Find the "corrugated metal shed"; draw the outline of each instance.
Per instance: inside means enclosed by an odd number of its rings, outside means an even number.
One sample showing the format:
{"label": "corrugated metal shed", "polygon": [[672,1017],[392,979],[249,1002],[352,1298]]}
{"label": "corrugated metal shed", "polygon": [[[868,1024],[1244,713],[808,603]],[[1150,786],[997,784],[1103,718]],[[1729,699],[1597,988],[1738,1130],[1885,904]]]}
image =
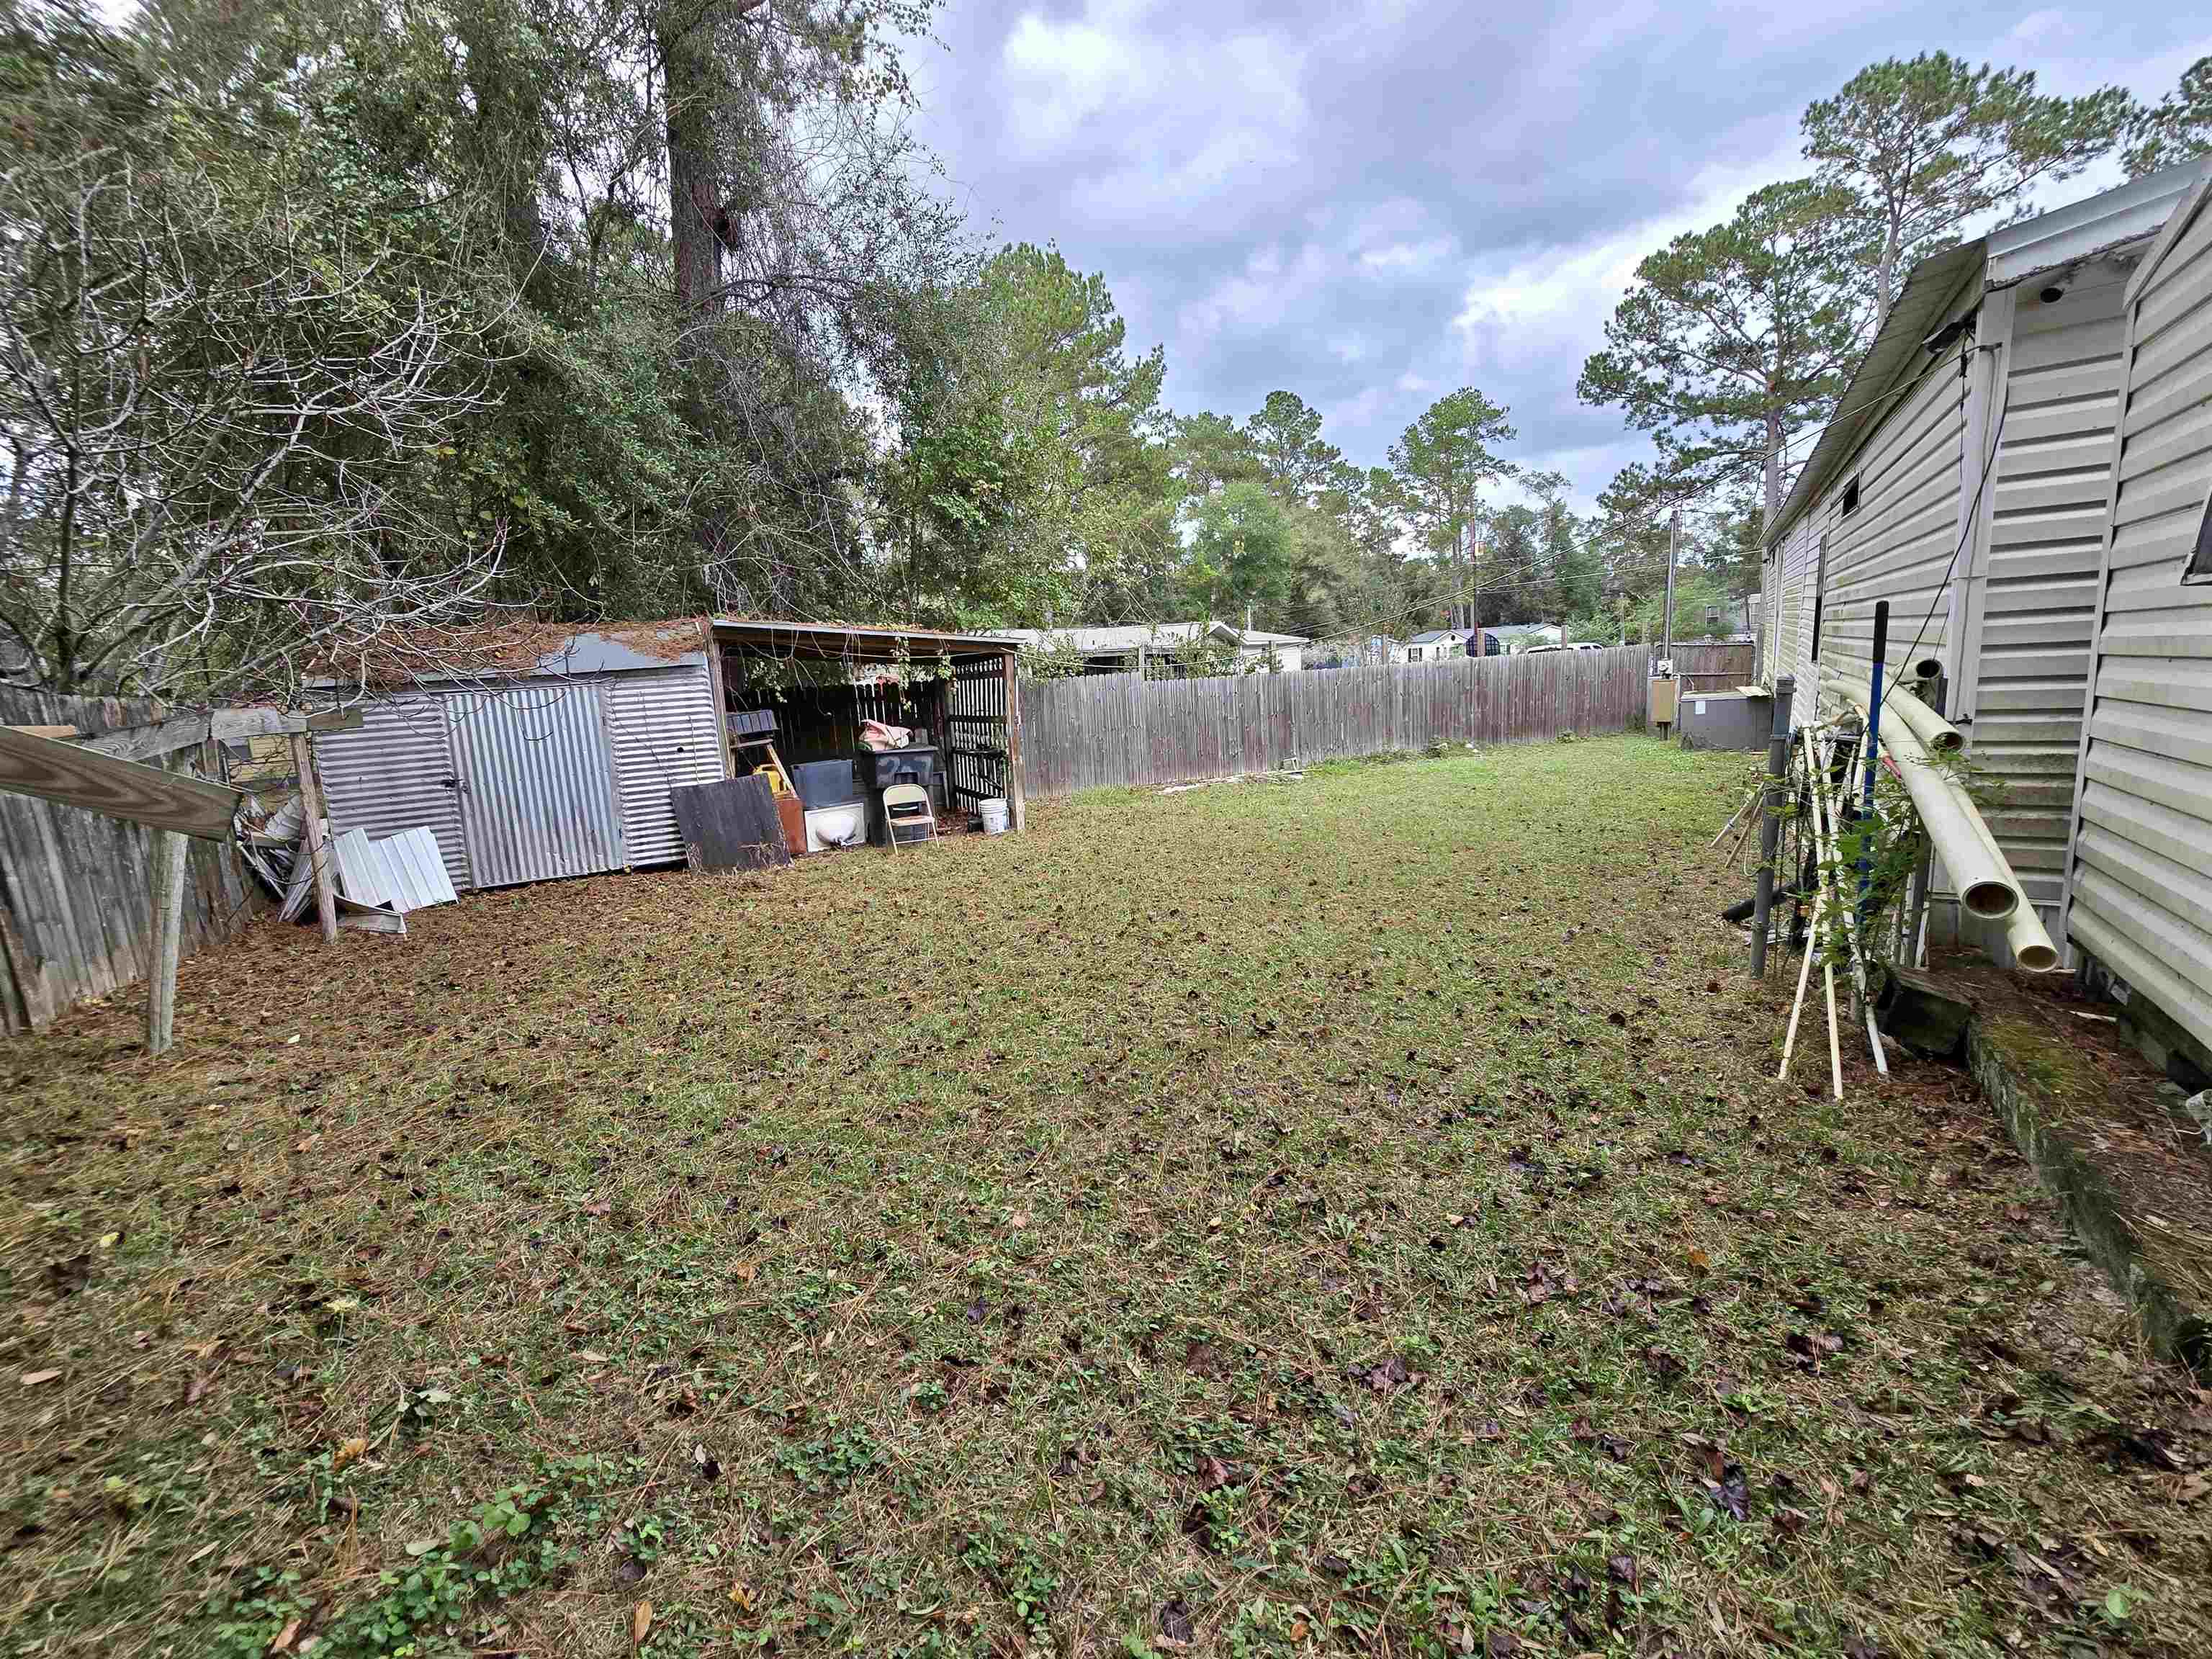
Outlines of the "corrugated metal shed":
{"label": "corrugated metal shed", "polygon": [[683,861],[685,850],[669,799],[672,787],[718,781],[724,769],[708,670],[703,663],[682,668],[612,677],[607,683],[609,732],[628,863],[634,866]]}
{"label": "corrugated metal shed", "polygon": [[[454,889],[487,888],[683,860],[668,801],[672,787],[720,779],[725,769],[713,678],[698,623],[635,624],[543,642],[541,629],[520,638],[521,672],[495,683],[446,681],[368,701],[360,730],[318,736],[317,752],[335,827],[381,838],[421,825],[431,830]],[[702,646],[685,653],[683,629]]]}
{"label": "corrugated metal shed", "polygon": [[2207,1048],[2212,1048],[2212,583],[2189,572],[2212,495],[2212,177],[2204,178],[2137,272],[2125,294],[2126,362],[2117,458],[2099,573],[2090,712],[2077,771],[2066,932]]}
{"label": "corrugated metal shed", "polygon": [[475,885],[463,831],[458,775],[448,726],[447,697],[425,692],[379,699],[362,705],[362,725],[351,732],[317,734],[314,742],[317,767],[333,824],[340,830],[357,828],[375,838],[422,825],[432,830],[453,888],[465,891]]}
{"label": "corrugated metal shed", "polygon": [[509,691],[454,695],[454,753],[462,781],[461,817],[477,886],[497,887],[620,869],[624,859],[602,690],[597,683],[533,680]]}

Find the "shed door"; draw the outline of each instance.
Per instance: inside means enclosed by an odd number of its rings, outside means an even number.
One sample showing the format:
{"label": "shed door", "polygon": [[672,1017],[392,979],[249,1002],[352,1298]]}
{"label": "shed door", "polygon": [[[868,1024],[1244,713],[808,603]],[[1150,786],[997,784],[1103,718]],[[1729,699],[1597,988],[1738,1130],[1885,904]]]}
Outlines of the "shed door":
{"label": "shed door", "polygon": [[448,722],[449,700],[440,694],[383,697],[362,705],[362,725],[356,730],[317,734],[313,741],[330,819],[337,831],[358,829],[378,840],[417,826],[432,829],[449,877],[458,891],[474,886],[463,831],[458,775]]}
{"label": "shed door", "polygon": [[672,787],[716,781],[725,775],[709,672],[702,663],[667,671],[622,673],[605,681],[614,768],[619,788],[621,817],[627,861],[632,867],[684,861],[685,848],[669,800]]}
{"label": "shed door", "polygon": [[1003,659],[996,658],[962,660],[954,665],[948,702],[945,763],[948,790],[955,805],[969,806],[983,799],[1005,799],[1008,793],[1008,750]]}
{"label": "shed door", "polygon": [[461,818],[471,865],[478,887],[494,887],[619,869],[624,860],[601,686],[592,683],[540,684],[498,693],[453,697],[453,744],[461,783]]}

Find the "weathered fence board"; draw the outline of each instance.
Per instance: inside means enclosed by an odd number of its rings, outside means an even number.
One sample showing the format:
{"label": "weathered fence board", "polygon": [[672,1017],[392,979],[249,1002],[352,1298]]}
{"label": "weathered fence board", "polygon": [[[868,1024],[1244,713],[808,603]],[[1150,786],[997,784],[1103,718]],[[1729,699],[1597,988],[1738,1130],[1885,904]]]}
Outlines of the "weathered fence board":
{"label": "weathered fence board", "polygon": [[[153,943],[150,847],[155,831],[139,824],[12,793],[0,793],[0,1026],[10,1033],[43,1026],[76,1001],[108,994],[145,977]],[[267,907],[260,889],[228,846],[195,839],[187,851],[180,954],[234,938]],[[76,698],[21,688],[0,687],[0,726],[70,726],[89,737],[149,725],[161,713],[152,705],[100,698]],[[157,763],[180,775],[215,778],[220,770],[199,745],[167,754]]]}
{"label": "weathered fence board", "polygon": [[1146,681],[1133,673],[1024,684],[1022,701],[1024,771],[1028,793],[1042,797],[1098,787],[1158,785],[1269,771],[1310,762],[1424,749],[1435,743],[1486,744],[1630,729],[1644,721],[1651,653],[1637,647],[1194,679]]}
{"label": "weathered fence board", "polygon": [[1753,641],[1675,643],[1674,661],[1682,695],[1731,689],[1753,679],[1756,666],[1757,646]]}

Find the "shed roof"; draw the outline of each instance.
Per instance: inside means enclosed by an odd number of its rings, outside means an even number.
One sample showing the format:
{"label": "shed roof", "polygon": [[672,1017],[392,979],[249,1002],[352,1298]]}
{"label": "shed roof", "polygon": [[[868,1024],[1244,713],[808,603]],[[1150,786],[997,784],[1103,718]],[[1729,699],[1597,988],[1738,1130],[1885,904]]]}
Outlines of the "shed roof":
{"label": "shed roof", "polygon": [[714,636],[719,643],[746,647],[787,658],[862,662],[884,662],[919,654],[1006,656],[1012,641],[999,635],[951,632],[899,624],[869,624],[715,617],[710,620]]}
{"label": "shed roof", "polygon": [[1046,629],[1017,628],[998,630],[995,638],[1030,647],[1059,645],[1084,653],[1127,653],[1146,646],[1182,646],[1204,633],[1233,645],[1238,639],[1237,632],[1224,622],[1207,620]]}
{"label": "shed roof", "polygon": [[314,671],[349,684],[386,689],[414,684],[567,676],[672,667],[705,660],[707,637],[704,618],[695,617],[645,621],[614,621],[589,624],[518,620],[458,628],[420,628],[390,630],[335,659],[315,663]]}

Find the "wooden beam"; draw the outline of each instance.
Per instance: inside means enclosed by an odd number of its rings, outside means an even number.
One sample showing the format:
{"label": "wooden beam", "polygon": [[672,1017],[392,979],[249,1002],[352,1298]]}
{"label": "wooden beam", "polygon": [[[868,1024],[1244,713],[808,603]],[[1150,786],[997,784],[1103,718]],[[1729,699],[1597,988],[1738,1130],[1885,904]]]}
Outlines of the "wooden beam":
{"label": "wooden beam", "polygon": [[1022,775],[1023,745],[1021,741],[1018,688],[1019,653],[1009,651],[1003,659],[1003,678],[1008,801],[1011,826],[1016,834],[1026,833],[1025,790]]}
{"label": "wooden beam", "polygon": [[80,729],[75,726],[58,725],[21,725],[5,727],[9,731],[54,740],[63,740],[78,738],[82,735]]}
{"label": "wooden beam", "polygon": [[311,738],[303,732],[291,735],[290,744],[300,787],[304,823],[301,850],[311,864],[320,929],[325,941],[335,941],[337,932],[337,910],[331,856],[325,840],[324,817],[325,805],[314,766]]}
{"label": "wooden beam", "polygon": [[105,734],[82,742],[81,748],[127,760],[146,760],[209,741],[233,741],[252,737],[290,735],[304,732],[357,729],[362,723],[362,711],[358,708],[302,714],[269,709],[221,710],[179,714],[151,725]]}
{"label": "wooden beam", "polygon": [[177,972],[180,951],[181,915],[185,878],[187,843],[185,835],[163,828],[155,832],[150,850],[151,883],[152,957],[149,963],[146,1045],[149,1054],[159,1055],[172,1047]]}
{"label": "wooden beam", "polygon": [[206,839],[226,842],[232,839],[234,817],[244,794],[224,786],[173,774],[71,744],[0,729],[0,789],[64,804]]}

